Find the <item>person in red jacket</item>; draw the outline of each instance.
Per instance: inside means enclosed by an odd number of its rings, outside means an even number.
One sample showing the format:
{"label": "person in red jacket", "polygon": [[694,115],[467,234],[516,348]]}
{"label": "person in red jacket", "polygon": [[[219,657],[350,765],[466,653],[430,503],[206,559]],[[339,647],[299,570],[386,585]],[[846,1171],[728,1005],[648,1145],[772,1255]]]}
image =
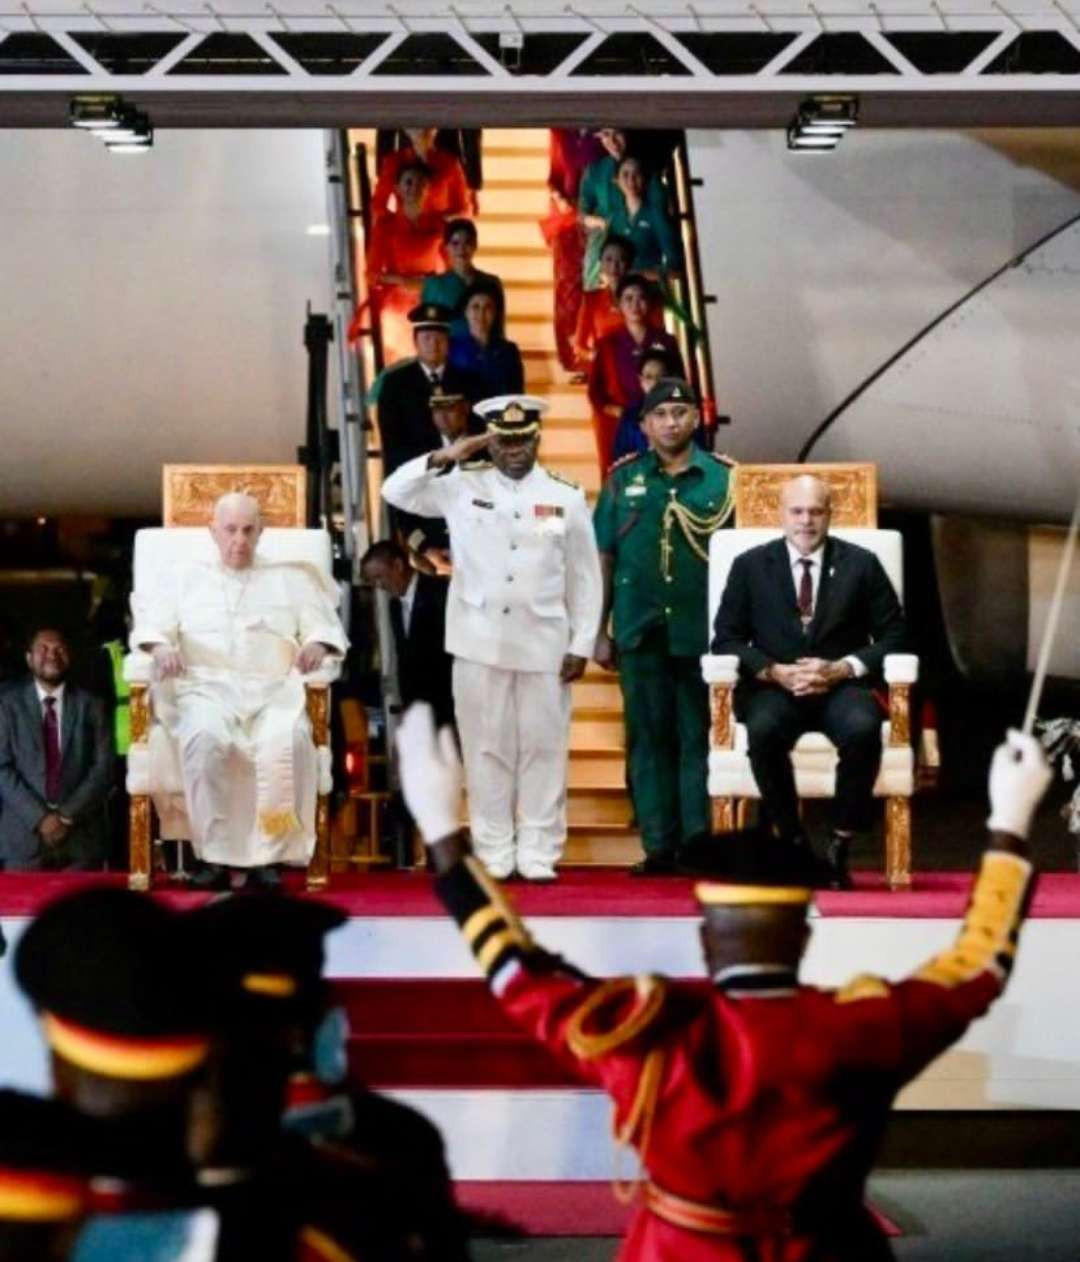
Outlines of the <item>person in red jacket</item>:
{"label": "person in red jacket", "polygon": [[431,851],[440,899],[455,918],[505,1011],[585,1080],[614,1098],[616,1137],[636,1149],[643,1169],[640,1201],[619,1255],[620,1262],[878,1262],[893,1257],[886,1238],[864,1204],[864,1187],[896,1092],[960,1037],[1001,993],[1012,965],[1033,876],[1025,842],[1031,818],[1052,776],[1036,739],[1011,732],[994,756],[990,774],[989,841],[956,942],[899,983],[863,974],[836,991],[800,984],[796,973],[809,936],[806,915],[814,875],[796,848],[765,835],[734,834],[715,841],[725,857],[725,881],[704,881],[695,888],[703,914],[701,935],[710,988],[651,976],[593,979],[537,946],[458,828],[462,772],[450,729],[436,733],[428,707],[413,706],[398,729],[403,794]]}

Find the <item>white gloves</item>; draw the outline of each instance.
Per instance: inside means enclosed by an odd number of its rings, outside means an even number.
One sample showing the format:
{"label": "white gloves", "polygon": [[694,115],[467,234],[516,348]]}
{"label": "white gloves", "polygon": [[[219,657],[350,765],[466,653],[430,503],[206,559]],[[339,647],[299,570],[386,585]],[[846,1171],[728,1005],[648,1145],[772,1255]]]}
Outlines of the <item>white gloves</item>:
{"label": "white gloves", "polygon": [[401,787],[405,802],[427,844],[431,844],[459,831],[463,773],[453,731],[448,725],[436,733],[431,705],[419,701],[408,708],[398,728],[396,735]]}
{"label": "white gloves", "polygon": [[991,810],[987,825],[990,830],[1006,832],[1021,838],[1027,837],[1033,815],[1052,778],[1052,772],[1037,738],[1010,729],[1003,744],[998,747],[993,757],[989,778],[989,795]]}

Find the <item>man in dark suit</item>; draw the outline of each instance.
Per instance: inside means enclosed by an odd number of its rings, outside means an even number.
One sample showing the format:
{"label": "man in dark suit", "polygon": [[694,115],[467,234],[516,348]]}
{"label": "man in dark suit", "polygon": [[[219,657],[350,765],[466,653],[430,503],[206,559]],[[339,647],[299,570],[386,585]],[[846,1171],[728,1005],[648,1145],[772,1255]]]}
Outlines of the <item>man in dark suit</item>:
{"label": "man in dark suit", "polygon": [[0,796],[4,804],[0,819],[0,863],[9,870],[90,870],[103,865],[107,841],[104,805],[112,784],[114,750],[103,702],[66,681],[70,658],[66,641],[58,630],[46,628],[35,632],[25,656],[32,678],[7,690],[0,699]]}
{"label": "man in dark suit", "polygon": [[[445,519],[422,516],[394,509],[395,522],[409,553],[424,573],[448,573],[451,564],[449,531]],[[476,433],[480,424],[474,417],[470,427],[471,409],[469,400],[461,393],[447,393],[440,383],[433,387],[429,402],[432,421],[440,436],[440,444],[446,447],[471,430]]]}
{"label": "man in dark suit", "polygon": [[438,386],[444,394],[461,394],[471,401],[477,401],[478,382],[469,374],[464,373],[447,363],[451,310],[437,304],[418,305],[409,313],[417,355],[416,359],[387,371],[382,381],[377,408],[384,477],[407,460],[439,448],[443,441],[432,417],[429,398]]}
{"label": "man in dark suit", "polygon": [[828,852],[834,887],[850,886],[847,862],[852,834],[870,828],[872,791],[881,761],[881,715],[871,690],[887,654],[901,650],[905,632],[902,611],[891,583],[873,552],[828,536],[831,497],[825,482],[808,475],[795,478],[784,487],[781,497],[783,539],[748,550],[734,561],[715,621],[712,653],[738,655],[743,676],[736,694],[736,707],[747,729],[750,763],[770,821],[780,837],[806,844],[799,817],[794,777],[789,754],[800,735],[809,730],[822,730],[839,750],[833,832]]}
{"label": "man in dark suit", "polygon": [[445,650],[445,623],[448,580],[419,572],[410,566],[406,551],[393,541],[380,541],[372,545],[360,562],[363,580],[388,594],[398,667],[398,678],[402,704],[406,708],[415,701],[425,701],[431,705],[440,725],[455,723],[451,678],[453,658]]}

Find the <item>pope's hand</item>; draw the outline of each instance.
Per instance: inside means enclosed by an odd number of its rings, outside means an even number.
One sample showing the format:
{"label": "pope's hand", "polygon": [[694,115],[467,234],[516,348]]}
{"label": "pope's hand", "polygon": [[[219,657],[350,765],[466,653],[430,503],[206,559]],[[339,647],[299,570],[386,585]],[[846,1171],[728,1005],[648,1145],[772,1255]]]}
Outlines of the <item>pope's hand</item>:
{"label": "pope's hand", "polygon": [[432,708],[427,703],[414,703],[406,712],[397,730],[396,741],[399,759],[399,774],[403,798],[426,843],[430,845],[459,831],[463,774],[454,734],[449,725],[436,732]]}
{"label": "pope's hand", "polygon": [[990,816],[986,826],[992,831],[1004,832],[1026,840],[1034,813],[1052,779],[1052,771],[1037,739],[1010,728],[1003,744],[998,747],[993,757],[989,779]]}
{"label": "pope's hand", "polygon": [[166,644],[157,644],[152,651],[155,677],[159,680],[165,680],[179,676],[184,672],[184,666],[183,659],[179,651]]}
{"label": "pope's hand", "polygon": [[298,654],[295,663],[298,671],[302,674],[307,674],[318,670],[322,665],[328,653],[326,646],[318,642],[312,642],[304,646]]}

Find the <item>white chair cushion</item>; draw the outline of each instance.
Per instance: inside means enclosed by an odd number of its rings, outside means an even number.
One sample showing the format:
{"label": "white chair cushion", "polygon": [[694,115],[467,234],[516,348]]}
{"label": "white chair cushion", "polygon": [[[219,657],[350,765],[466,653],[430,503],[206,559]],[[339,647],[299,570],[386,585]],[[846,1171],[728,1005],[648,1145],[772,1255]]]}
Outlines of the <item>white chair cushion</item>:
{"label": "white chair cushion", "polygon": [[[743,528],[731,530],[718,530],[711,536],[709,558],[709,591],[708,612],[710,640],[713,622],[734,559],[743,552],[781,537],[782,531],[778,528]],[[903,602],[903,584],[902,569],[903,561],[902,538],[898,531],[864,528],[837,528],[830,531],[835,537],[868,549],[877,555],[899,598]]]}
{"label": "white chair cushion", "polygon": [[[832,798],[835,794],[836,749],[823,733],[811,732],[799,738],[792,752],[797,791],[799,798]],[[758,799],[760,795],[749,763],[747,733],[744,724],[736,724],[734,733],[735,747],[730,750],[711,750],[708,757],[708,792],[710,797],[732,796]],[[914,755],[910,746],[895,747],[887,745],[889,724],[882,722],[883,750],[881,768],[874,787],[875,797],[910,796],[914,793]]]}
{"label": "white chair cushion", "polygon": [[[217,556],[217,551],[207,527],[187,527],[165,528],[158,527],[138,530],[135,539],[133,580],[136,590],[155,583],[157,575],[178,565],[198,561],[213,562]],[[258,557],[269,562],[302,562],[310,564],[324,576],[332,581],[332,546],[329,532],[319,529],[312,530],[268,527],[263,530],[258,543]]]}

